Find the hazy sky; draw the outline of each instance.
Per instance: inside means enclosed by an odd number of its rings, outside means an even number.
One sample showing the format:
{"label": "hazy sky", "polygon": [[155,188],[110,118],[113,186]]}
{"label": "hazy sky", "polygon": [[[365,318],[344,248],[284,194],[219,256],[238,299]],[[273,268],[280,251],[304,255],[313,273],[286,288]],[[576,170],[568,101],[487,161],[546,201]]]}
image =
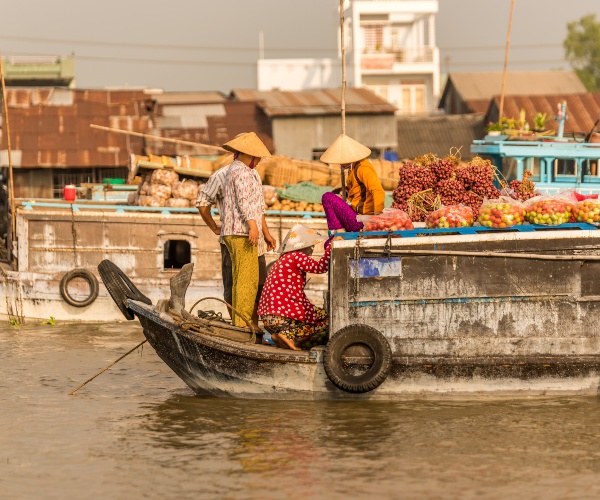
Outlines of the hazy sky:
{"label": "hazy sky", "polygon": [[[78,0],[3,0],[1,10],[0,51],[4,56],[33,54],[54,55],[76,54],[76,86],[83,88],[129,85],[159,87],[168,90],[220,90],[228,93],[232,88],[255,88],[259,30],[264,32],[265,58],[310,57],[335,57],[337,53],[338,0],[169,0],[104,0],[100,1]],[[510,0],[440,0],[436,24],[437,43],[441,51],[441,72],[502,70],[510,4]],[[566,33],[566,24],[588,13],[595,13],[600,21],[600,0],[516,0],[512,30],[509,70],[568,69],[562,46]]]}

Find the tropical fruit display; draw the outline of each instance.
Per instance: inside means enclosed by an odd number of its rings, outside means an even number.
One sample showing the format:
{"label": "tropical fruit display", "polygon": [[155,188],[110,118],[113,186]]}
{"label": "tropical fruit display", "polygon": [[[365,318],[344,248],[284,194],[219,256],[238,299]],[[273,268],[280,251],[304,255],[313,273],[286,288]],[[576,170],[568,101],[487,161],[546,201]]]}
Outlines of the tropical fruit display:
{"label": "tropical fruit display", "polygon": [[589,199],[578,202],[573,211],[573,215],[576,222],[596,223],[600,221],[600,200],[596,199]]}
{"label": "tropical fruit display", "polygon": [[428,214],[441,206],[462,205],[470,207],[475,217],[485,198],[498,198],[501,194],[495,184],[498,175],[496,167],[488,160],[476,157],[467,163],[461,163],[457,156],[449,155],[443,158],[439,158],[431,153],[404,163],[399,169],[399,178],[398,185],[393,194],[394,203],[391,207],[400,209],[408,213],[413,221],[424,221]]}
{"label": "tropical fruit display", "polygon": [[364,221],[363,231],[396,231],[401,230],[414,229],[414,226],[410,218],[406,212],[397,209],[387,208],[381,214],[370,216],[360,216],[356,219]]}
{"label": "tropical fruit display", "polygon": [[445,206],[429,214],[424,221],[427,228],[452,228],[469,227],[473,225],[474,221],[473,211],[472,208],[464,205],[452,205],[448,206]]}
{"label": "tropical fruit display", "polygon": [[508,197],[503,197],[495,200],[485,200],[479,212],[478,221],[482,226],[493,228],[506,228],[525,223],[526,212],[523,204]]}
{"label": "tropical fruit display", "polygon": [[526,217],[527,221],[532,224],[551,225],[557,225],[569,222],[574,209],[574,203],[565,198],[546,196],[531,198],[525,205]]}

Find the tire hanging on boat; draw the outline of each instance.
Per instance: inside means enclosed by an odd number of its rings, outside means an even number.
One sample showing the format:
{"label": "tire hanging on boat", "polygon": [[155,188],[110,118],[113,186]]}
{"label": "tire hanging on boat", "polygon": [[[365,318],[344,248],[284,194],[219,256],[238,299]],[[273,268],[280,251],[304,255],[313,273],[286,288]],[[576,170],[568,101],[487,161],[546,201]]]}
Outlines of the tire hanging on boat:
{"label": "tire hanging on boat", "polygon": [[[365,393],[377,388],[387,377],[391,369],[392,361],[392,353],[389,344],[384,336],[377,330],[369,326],[361,324],[347,326],[337,331],[332,337],[325,348],[324,357],[324,368],[328,377],[335,386],[347,392],[354,393]],[[368,353],[371,362],[369,367],[361,373],[355,374],[348,370],[349,365],[345,357],[359,356]],[[355,353],[351,352],[354,347]]]}
{"label": "tire hanging on boat", "polygon": [[127,299],[139,301],[148,305],[152,305],[151,300],[140,292],[137,288],[119,267],[109,260],[103,260],[98,266],[99,273],[107,290],[117,306],[127,320],[134,320],[135,316],[131,310],[127,308],[125,302]]}
{"label": "tire hanging on boat", "polygon": [[[93,303],[98,296],[99,290],[99,284],[95,275],[86,269],[79,268],[70,271],[65,274],[61,280],[59,287],[59,291],[62,298],[70,305],[76,307],[85,307]],[[90,290],[89,295],[83,300],[78,300],[71,295],[68,288],[69,283],[75,278],[80,278],[84,280],[88,283]]]}

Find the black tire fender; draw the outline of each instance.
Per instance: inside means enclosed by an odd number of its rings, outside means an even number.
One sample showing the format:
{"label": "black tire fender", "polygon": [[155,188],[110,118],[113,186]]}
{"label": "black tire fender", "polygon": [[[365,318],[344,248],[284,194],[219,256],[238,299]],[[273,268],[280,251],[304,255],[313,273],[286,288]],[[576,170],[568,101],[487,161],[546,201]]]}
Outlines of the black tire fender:
{"label": "black tire fender", "polygon": [[[77,268],[66,273],[61,280],[59,287],[61,297],[70,305],[76,307],[85,307],[93,303],[98,296],[99,290],[99,284],[95,275],[87,269]],[[88,297],[83,300],[78,300],[71,296],[68,289],[68,286],[71,281],[76,278],[80,278],[86,281],[90,288],[90,293]]]}
{"label": "black tire fender", "polygon": [[103,260],[98,266],[98,271],[107,290],[115,303],[127,320],[134,320],[135,316],[131,310],[125,306],[125,302],[127,299],[139,301],[148,305],[152,305],[151,300],[140,292],[137,288],[119,267],[110,260]]}
{"label": "black tire fender", "polygon": [[[392,354],[390,346],[385,337],[376,329],[366,325],[359,324],[347,326],[337,331],[331,338],[326,346],[323,359],[325,372],[332,383],[339,388],[349,393],[364,393],[373,390],[383,383],[389,374],[392,364]],[[346,369],[344,360],[345,352],[355,346],[372,354],[372,364],[363,373],[357,374],[351,373]]]}

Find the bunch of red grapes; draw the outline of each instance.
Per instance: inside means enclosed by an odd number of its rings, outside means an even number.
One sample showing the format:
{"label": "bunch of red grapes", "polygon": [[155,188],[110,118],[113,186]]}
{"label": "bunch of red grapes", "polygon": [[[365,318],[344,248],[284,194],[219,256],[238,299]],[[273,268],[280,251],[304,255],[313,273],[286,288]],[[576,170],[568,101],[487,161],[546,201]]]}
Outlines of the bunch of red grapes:
{"label": "bunch of red grapes", "polygon": [[[393,207],[408,211],[412,205],[407,202],[414,195],[431,188],[433,196],[439,195],[441,203],[446,206],[462,204],[471,208],[476,218],[484,198],[497,199],[501,194],[494,184],[495,176],[494,167],[488,162],[477,158],[471,163],[465,166],[457,166],[458,162],[448,158],[439,159],[432,155],[426,159],[430,164],[426,166],[416,165],[412,162],[405,163],[400,169],[400,178],[397,189],[393,193],[394,202]],[[418,210],[408,212],[413,221],[423,221],[426,215]],[[523,192],[523,186],[519,192],[511,182],[511,187],[521,196],[532,197]]]}
{"label": "bunch of red grapes", "polygon": [[442,204],[447,206],[450,205],[457,205],[463,203],[464,196],[466,195],[466,189],[462,183],[455,179],[446,179],[441,181],[436,185],[436,190],[440,197]]}
{"label": "bunch of red grapes", "polygon": [[447,159],[438,159],[433,163],[429,167],[433,174],[435,175],[438,182],[442,180],[448,179],[452,177],[455,171],[455,164]]}
{"label": "bunch of red grapes", "polygon": [[510,181],[509,186],[517,195],[521,201],[525,201],[534,197],[535,195],[533,191],[523,189],[523,182],[517,179]]}
{"label": "bunch of red grapes", "polygon": [[399,179],[398,186],[393,194],[394,201],[397,203],[405,202],[414,194],[434,187],[436,182],[436,178],[430,168],[424,166],[416,165],[411,162],[407,162],[399,168]]}

